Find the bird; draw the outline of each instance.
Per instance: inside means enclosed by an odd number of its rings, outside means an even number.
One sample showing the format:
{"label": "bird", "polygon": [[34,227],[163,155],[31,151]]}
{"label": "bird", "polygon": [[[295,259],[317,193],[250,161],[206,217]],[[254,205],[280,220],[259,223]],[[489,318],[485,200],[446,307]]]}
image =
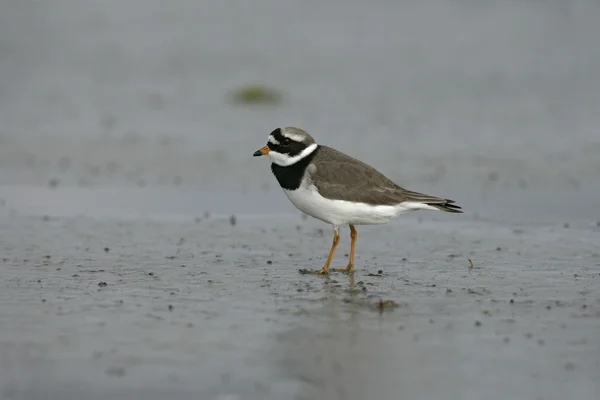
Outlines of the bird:
{"label": "bird", "polygon": [[281,127],[275,129],[269,134],[266,145],[253,153],[253,157],[266,156],[271,159],[271,171],[291,203],[303,213],[329,224],[333,226],[333,242],[324,266],[320,269],[307,270],[314,274],[329,274],[331,262],[340,241],[340,226],[349,225],[351,241],[348,266],[342,269],[332,269],[333,272],[354,272],[354,260],[357,238],[356,225],[367,225],[384,224],[409,212],[419,210],[429,210],[453,213],[463,213],[462,208],[452,200],[408,190],[398,185],[370,165],[330,147],[318,144],[308,132],[296,127]]}

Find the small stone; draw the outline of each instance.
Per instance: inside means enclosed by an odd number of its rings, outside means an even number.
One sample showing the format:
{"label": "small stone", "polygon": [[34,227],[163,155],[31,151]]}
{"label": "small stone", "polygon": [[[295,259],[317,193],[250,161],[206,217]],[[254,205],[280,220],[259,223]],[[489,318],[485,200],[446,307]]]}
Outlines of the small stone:
{"label": "small stone", "polygon": [[273,264],[272,263],[272,260],[267,260],[266,264],[267,263],[269,265]]}
{"label": "small stone", "polygon": [[55,189],[59,184],[59,180],[56,178],[54,178],[49,180],[48,184],[50,188]]}
{"label": "small stone", "polygon": [[392,300],[380,300],[376,305],[379,310],[390,309],[396,308],[400,306],[395,302]]}
{"label": "small stone", "polygon": [[383,270],[378,270],[378,274],[381,274],[379,275],[383,274]]}
{"label": "small stone", "polygon": [[567,371],[571,371],[575,369],[575,364],[572,362],[569,362],[565,363],[564,367]]}
{"label": "small stone", "polygon": [[107,367],[106,373],[108,376],[115,377],[123,377],[125,374],[125,369],[122,367],[109,367],[108,369]]}
{"label": "small stone", "polygon": [[106,247],[105,246],[104,250],[107,254],[110,250],[110,248]]}
{"label": "small stone", "polygon": [[107,285],[107,283],[105,282],[99,282],[98,285],[100,287],[106,287]]}

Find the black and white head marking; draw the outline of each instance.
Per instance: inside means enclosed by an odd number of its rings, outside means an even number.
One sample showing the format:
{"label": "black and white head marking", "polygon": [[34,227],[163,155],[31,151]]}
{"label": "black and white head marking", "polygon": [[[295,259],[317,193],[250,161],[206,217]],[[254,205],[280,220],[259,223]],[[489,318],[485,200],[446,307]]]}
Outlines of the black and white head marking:
{"label": "black and white head marking", "polygon": [[270,133],[267,144],[269,151],[268,155],[275,165],[285,167],[290,166],[298,162],[316,150],[318,145],[310,135],[301,129],[290,127],[285,127],[276,129]]}

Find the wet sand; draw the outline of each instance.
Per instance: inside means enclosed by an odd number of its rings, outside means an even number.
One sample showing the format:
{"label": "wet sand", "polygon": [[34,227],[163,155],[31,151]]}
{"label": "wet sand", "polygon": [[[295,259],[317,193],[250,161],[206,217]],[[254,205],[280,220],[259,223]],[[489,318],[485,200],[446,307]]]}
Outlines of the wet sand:
{"label": "wet sand", "polygon": [[[600,227],[586,222],[527,224],[486,221],[468,214],[457,217],[434,213],[415,213],[386,226],[359,227],[356,273],[325,276],[300,275],[298,269],[321,267],[329,247],[332,233],[327,225],[292,213],[268,215],[182,215],[79,216],[48,208],[49,214],[26,213],[18,204],[5,200],[0,227],[3,280],[0,292],[1,385],[3,398],[103,398],[302,399],[427,398],[463,399],[558,398],[594,399],[599,392],[600,316],[600,257],[598,246]],[[350,234],[346,228],[334,264],[341,267],[346,265]]]}
{"label": "wet sand", "polygon": [[[293,400],[433,399],[456,400],[595,400],[600,398],[600,140],[600,46],[600,8],[596,0],[529,2],[515,0],[404,2],[378,1],[276,2],[269,0],[206,3],[183,0],[106,0],[99,2],[56,0],[52,2],[13,1],[0,4],[0,393],[1,399],[122,399]],[[466,214],[414,213],[385,226],[360,227],[355,275],[299,275],[299,269],[321,267],[331,244],[330,226],[300,216],[281,192],[264,159],[250,157],[274,128],[285,124],[305,128],[320,142],[363,160],[406,188],[457,200]],[[265,106],[230,104],[229,93],[258,82],[280,91],[282,102]],[[345,267],[350,240],[347,227],[333,263]]]}

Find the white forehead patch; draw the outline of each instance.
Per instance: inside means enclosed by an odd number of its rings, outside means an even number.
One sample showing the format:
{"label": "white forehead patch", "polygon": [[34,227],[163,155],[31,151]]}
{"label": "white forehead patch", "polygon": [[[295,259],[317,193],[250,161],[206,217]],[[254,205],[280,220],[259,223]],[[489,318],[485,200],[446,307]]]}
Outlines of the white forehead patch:
{"label": "white forehead patch", "polygon": [[294,156],[290,156],[286,154],[279,153],[275,151],[270,151],[267,155],[274,163],[278,165],[283,167],[292,165],[296,163],[316,150],[318,144],[314,143],[307,147],[298,154]]}
{"label": "white forehead patch", "polygon": [[288,138],[293,141],[298,142],[303,142],[305,138],[304,136],[297,134],[289,132],[284,131],[283,130],[282,135]]}
{"label": "white forehead patch", "polygon": [[279,145],[280,143],[279,141],[272,136],[270,135],[268,139],[268,142],[273,144],[275,145]]}

